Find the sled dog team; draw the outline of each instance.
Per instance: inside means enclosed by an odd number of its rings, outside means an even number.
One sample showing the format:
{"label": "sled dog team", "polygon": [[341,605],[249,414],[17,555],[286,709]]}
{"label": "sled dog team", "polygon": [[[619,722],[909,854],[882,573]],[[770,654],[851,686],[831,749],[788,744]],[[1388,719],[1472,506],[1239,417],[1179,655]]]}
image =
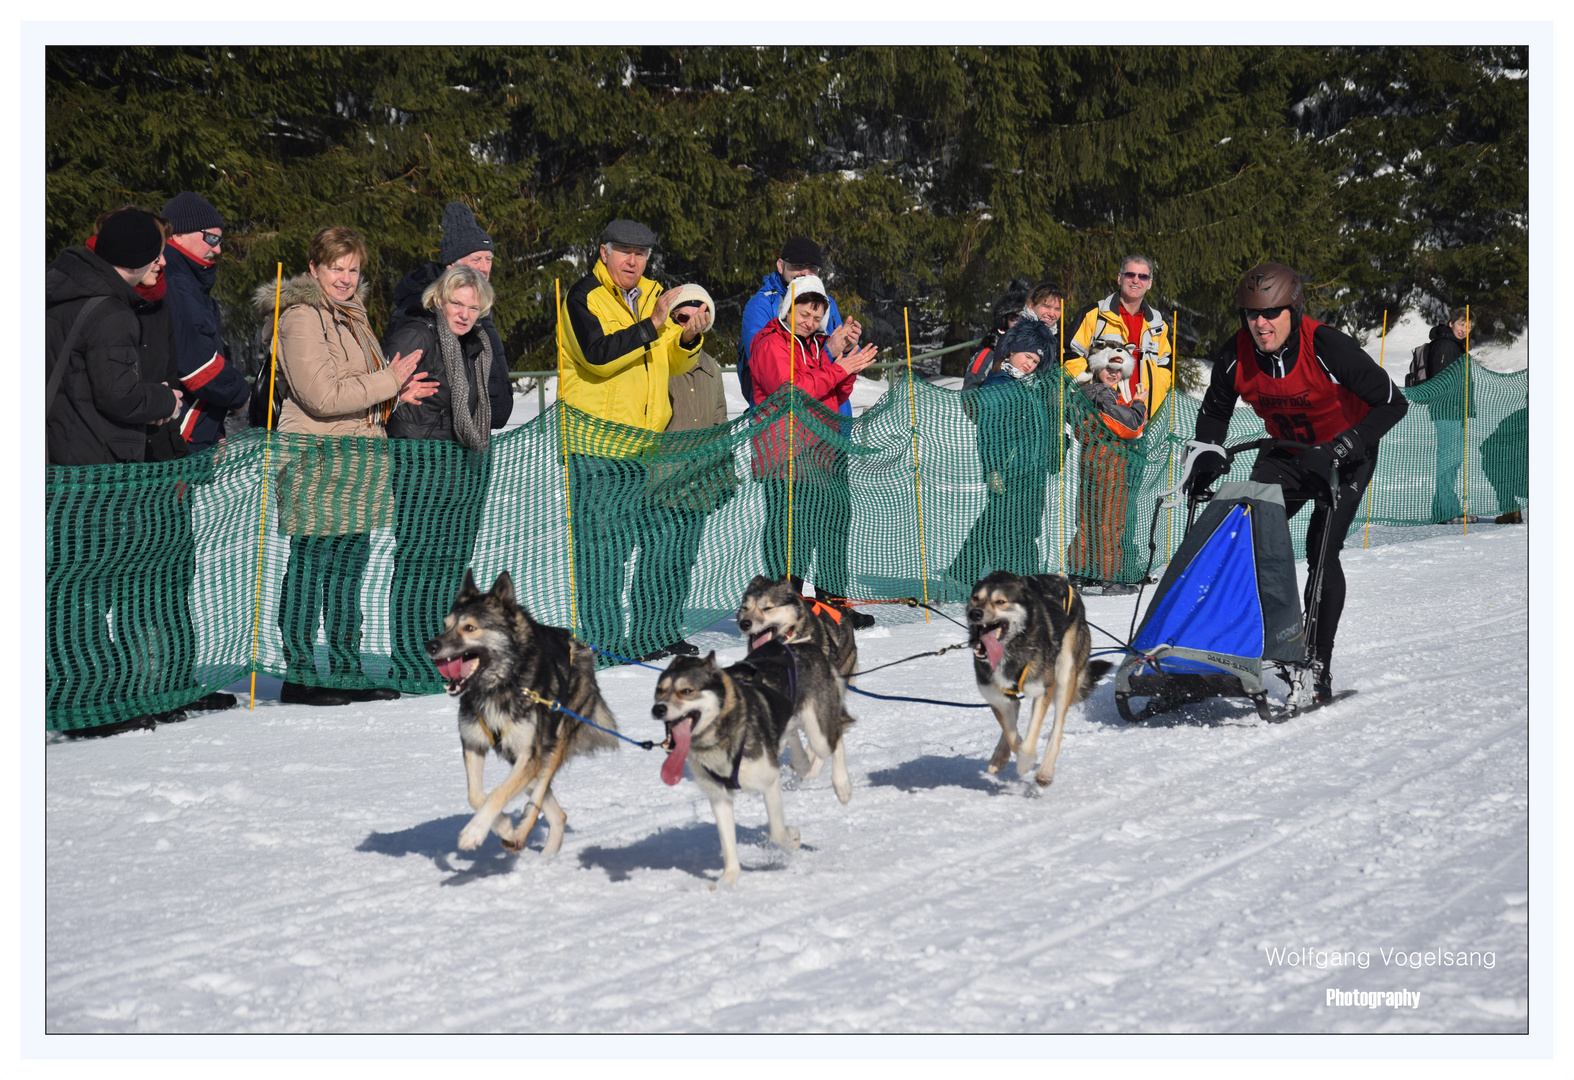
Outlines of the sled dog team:
{"label": "sled dog team", "polygon": [[[745,659],[721,668],[714,656],[676,658],[657,681],[651,715],[666,726],[661,779],[670,786],[681,782],[685,766],[712,804],[723,854],[722,884],[733,884],[740,874],[733,808],[735,791],[759,792],[765,800],[772,843],[796,849],[800,833],[784,822],[780,760],[784,748],[797,775],[812,777],[830,760],[833,788],[844,805],[852,797],[843,737],[853,721],[844,707],[847,681],[857,671],[857,645],[844,611],[803,596],[793,581],[755,577],[741,600],[736,623],[750,645]],[[492,831],[509,851],[521,851],[541,814],[548,823],[544,854],[559,851],[567,818],[550,787],[566,758],[616,747],[617,725],[596,684],[593,651],[567,630],[538,623],[516,596],[506,571],[482,594],[470,573],[427,651],[459,704],[458,724],[471,807],[477,812],[459,834],[460,849],[476,849]],[[1091,643],[1083,602],[1064,577],[1041,575],[1026,578],[998,570],[977,583],[967,604],[967,618],[977,684],[1002,730],[988,769],[997,774],[1015,753],[1018,775],[1051,784],[1067,711],[1086,696],[1110,664],[1089,659]],[[505,780],[489,794],[481,785],[487,752],[494,751],[512,766]],[[1051,705],[1055,711],[1042,764],[1036,763],[1037,744]],[[504,807],[525,791],[528,801],[516,825]],[[1031,701],[1027,733],[1018,730],[1022,700]]]}

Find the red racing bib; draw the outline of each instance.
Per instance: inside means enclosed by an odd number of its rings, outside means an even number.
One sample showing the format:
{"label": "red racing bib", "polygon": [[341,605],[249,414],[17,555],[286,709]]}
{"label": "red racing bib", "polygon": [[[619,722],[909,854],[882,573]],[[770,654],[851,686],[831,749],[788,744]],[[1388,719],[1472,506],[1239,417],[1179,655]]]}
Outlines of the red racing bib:
{"label": "red racing bib", "polygon": [[1297,361],[1287,376],[1279,379],[1264,373],[1257,364],[1252,339],[1244,328],[1237,333],[1236,393],[1264,420],[1269,436],[1312,445],[1329,440],[1363,420],[1372,406],[1333,380],[1316,359],[1313,338],[1320,323],[1302,316]]}

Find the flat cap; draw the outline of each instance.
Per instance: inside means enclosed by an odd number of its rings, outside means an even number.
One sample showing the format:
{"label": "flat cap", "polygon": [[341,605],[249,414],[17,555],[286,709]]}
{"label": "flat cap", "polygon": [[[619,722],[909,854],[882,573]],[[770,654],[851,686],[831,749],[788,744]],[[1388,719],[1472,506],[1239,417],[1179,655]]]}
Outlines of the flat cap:
{"label": "flat cap", "polygon": [[611,222],[604,229],[601,240],[603,244],[614,243],[629,247],[654,248],[657,242],[656,235],[643,224],[628,219],[619,219]]}

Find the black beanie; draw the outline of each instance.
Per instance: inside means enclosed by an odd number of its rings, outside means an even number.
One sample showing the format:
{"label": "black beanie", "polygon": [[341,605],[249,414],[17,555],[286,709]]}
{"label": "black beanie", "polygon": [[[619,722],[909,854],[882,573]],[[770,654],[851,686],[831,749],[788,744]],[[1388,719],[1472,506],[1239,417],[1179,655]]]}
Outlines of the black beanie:
{"label": "black beanie", "polygon": [[94,249],[95,253],[113,266],[130,270],[147,267],[158,258],[164,247],[163,234],[154,216],[144,211],[130,209],[117,212],[106,219],[98,231]]}
{"label": "black beanie", "polygon": [[824,260],[821,248],[814,241],[804,237],[791,237],[782,245],[779,257],[782,261],[801,266],[824,266]]}
{"label": "black beanie", "polygon": [[201,195],[190,191],[183,191],[167,202],[160,214],[170,222],[175,235],[197,232],[212,228],[225,228],[225,222],[218,210]]}
{"label": "black beanie", "polygon": [[472,211],[461,202],[451,201],[445,207],[442,224],[443,233],[438,260],[445,265],[451,265],[468,255],[480,251],[493,252],[493,243],[491,237],[479,227]]}

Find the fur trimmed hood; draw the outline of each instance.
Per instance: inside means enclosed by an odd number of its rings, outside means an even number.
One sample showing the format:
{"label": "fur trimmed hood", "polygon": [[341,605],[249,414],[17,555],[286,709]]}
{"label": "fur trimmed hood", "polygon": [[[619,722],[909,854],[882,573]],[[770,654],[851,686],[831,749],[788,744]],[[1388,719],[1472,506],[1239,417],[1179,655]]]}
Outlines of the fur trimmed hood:
{"label": "fur trimmed hood", "polygon": [[[330,303],[316,279],[307,271],[283,280],[279,296],[279,309],[281,313],[293,306],[308,306],[331,310]],[[257,286],[253,294],[253,306],[259,315],[269,315],[273,312],[275,293],[274,287],[265,284]],[[356,298],[364,308],[369,298],[369,283],[363,278],[357,287]]]}

